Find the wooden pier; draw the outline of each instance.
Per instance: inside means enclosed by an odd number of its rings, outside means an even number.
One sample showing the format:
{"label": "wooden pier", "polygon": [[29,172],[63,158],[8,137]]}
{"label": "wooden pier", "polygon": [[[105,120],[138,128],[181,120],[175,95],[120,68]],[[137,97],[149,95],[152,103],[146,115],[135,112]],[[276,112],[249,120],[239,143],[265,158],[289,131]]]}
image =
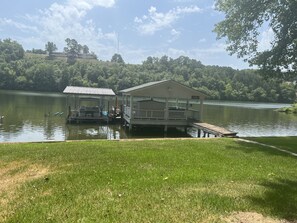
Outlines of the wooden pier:
{"label": "wooden pier", "polygon": [[[197,137],[200,138],[201,136],[204,137],[208,136],[209,138],[210,134],[211,134],[215,136],[216,137],[231,137],[229,138],[237,137],[237,132],[233,132],[229,130],[222,127],[221,127],[206,123],[192,123],[192,127],[198,129],[198,133]],[[201,132],[202,130],[203,132],[203,136],[202,136]]]}

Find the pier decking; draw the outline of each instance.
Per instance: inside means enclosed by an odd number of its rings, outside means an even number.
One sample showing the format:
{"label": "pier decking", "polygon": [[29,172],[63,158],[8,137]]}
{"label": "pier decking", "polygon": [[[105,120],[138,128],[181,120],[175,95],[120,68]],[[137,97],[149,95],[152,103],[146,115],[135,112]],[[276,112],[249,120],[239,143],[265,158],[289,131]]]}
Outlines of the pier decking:
{"label": "pier decking", "polygon": [[217,126],[207,123],[192,123],[192,127],[197,128],[198,130],[198,136],[196,137],[200,137],[201,135],[201,131],[205,132],[203,137],[206,137],[206,133],[209,137],[209,134],[213,134],[216,137],[229,137],[231,138],[236,137],[237,133],[229,130],[222,127]]}

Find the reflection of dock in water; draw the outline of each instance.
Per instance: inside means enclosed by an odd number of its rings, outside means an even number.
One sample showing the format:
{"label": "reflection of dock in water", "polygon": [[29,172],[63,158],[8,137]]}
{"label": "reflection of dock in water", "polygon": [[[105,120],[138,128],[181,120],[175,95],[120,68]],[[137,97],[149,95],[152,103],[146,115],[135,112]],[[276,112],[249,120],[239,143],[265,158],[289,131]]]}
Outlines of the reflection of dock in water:
{"label": "reflection of dock in water", "polygon": [[99,125],[89,124],[91,125],[85,124],[73,124],[71,125],[66,125],[66,140],[75,140],[96,139],[100,139],[117,140],[125,138],[127,138],[127,135],[126,135],[124,130],[121,125]]}

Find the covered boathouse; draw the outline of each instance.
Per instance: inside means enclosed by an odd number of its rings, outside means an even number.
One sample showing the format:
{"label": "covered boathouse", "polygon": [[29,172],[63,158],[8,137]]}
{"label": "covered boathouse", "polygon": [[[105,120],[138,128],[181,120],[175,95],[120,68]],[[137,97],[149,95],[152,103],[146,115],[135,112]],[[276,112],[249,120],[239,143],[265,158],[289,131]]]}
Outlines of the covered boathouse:
{"label": "covered boathouse", "polygon": [[71,123],[90,122],[108,122],[114,117],[108,112],[110,111],[111,103],[115,97],[115,94],[112,89],[102,88],[81,87],[73,86],[67,86],[62,93],[67,94],[67,107],[68,109],[67,122]]}
{"label": "covered boathouse", "polygon": [[182,128],[190,127],[195,122],[199,122],[202,120],[203,112],[203,102],[206,96],[205,94],[172,80],[163,80],[161,81],[151,82],[120,91],[122,95],[122,109],[124,122],[129,125],[129,131],[135,126],[157,126],[164,127],[165,133],[169,127],[184,127]]}

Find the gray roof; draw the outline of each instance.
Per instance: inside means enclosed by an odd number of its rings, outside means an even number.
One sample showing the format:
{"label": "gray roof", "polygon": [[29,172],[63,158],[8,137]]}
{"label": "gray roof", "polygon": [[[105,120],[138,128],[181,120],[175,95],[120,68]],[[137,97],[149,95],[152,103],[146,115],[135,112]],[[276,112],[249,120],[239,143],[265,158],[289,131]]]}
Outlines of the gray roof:
{"label": "gray roof", "polygon": [[120,93],[125,93],[130,92],[141,89],[155,85],[159,84],[160,83],[166,82],[169,80],[161,80],[163,81],[159,81],[151,82],[140,85],[126,89],[120,91]]}
{"label": "gray roof", "polygon": [[106,96],[115,96],[115,94],[112,89],[104,88],[100,88],[82,87],[72,86],[68,86],[64,89],[63,93],[66,94],[71,94],[88,95]]}
{"label": "gray roof", "polygon": [[197,94],[203,97],[207,97],[206,96],[205,94],[194,89],[190,87],[173,80],[161,80],[163,81],[159,81],[151,82],[136,86],[131,88],[125,89],[120,91],[120,93],[125,94],[132,94],[138,91],[144,90],[144,89],[161,85],[161,86],[166,83],[170,83],[181,86],[185,89],[187,89],[187,91],[191,91],[192,93]]}

